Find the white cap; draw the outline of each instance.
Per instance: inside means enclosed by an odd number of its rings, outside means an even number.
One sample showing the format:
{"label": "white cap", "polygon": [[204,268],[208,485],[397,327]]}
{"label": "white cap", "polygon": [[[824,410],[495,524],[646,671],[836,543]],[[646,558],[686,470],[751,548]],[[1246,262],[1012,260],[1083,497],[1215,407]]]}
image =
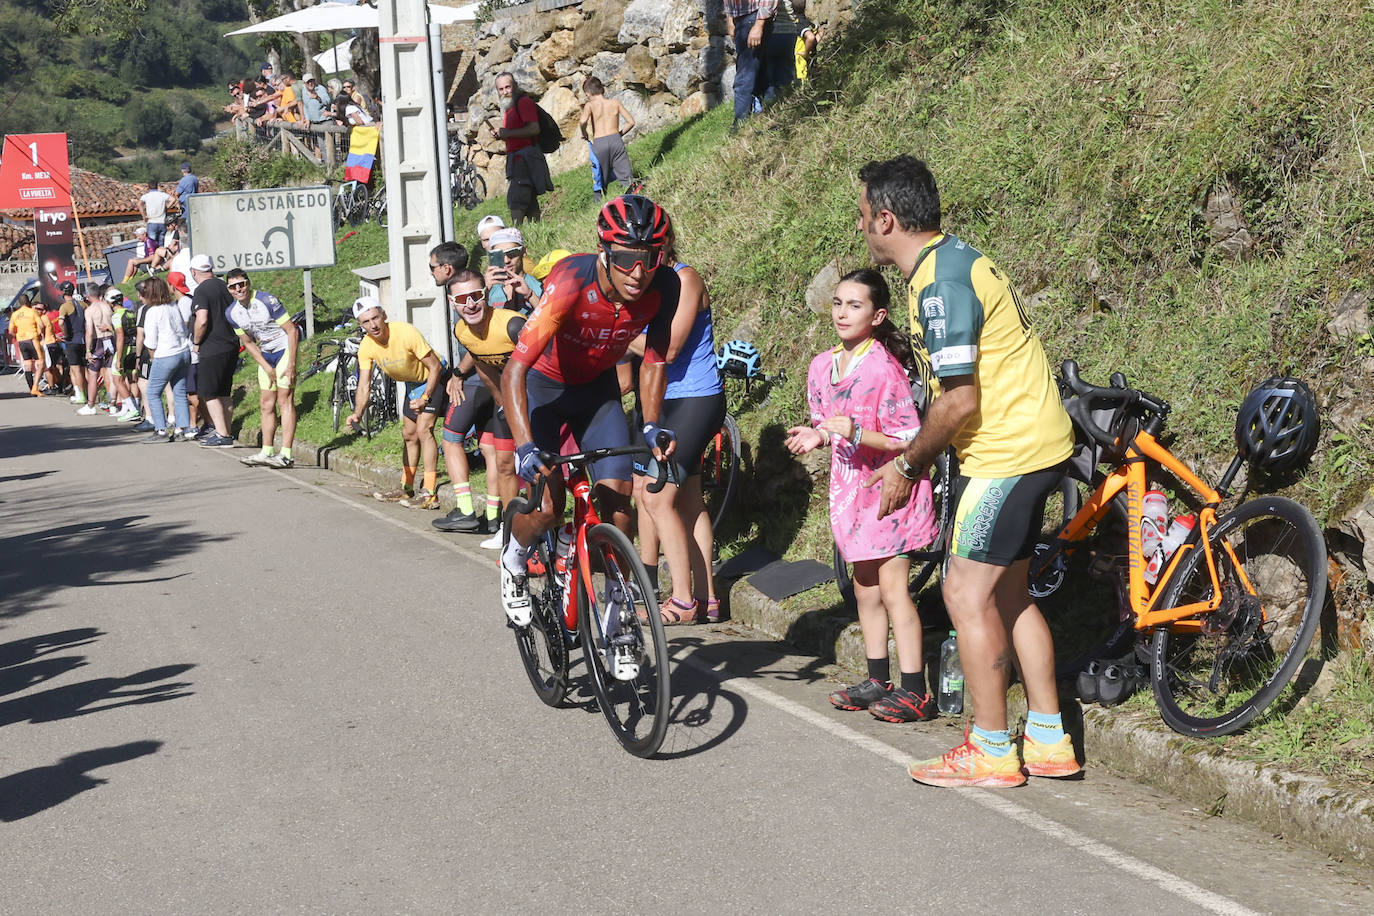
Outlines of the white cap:
{"label": "white cap", "polygon": [[499,245],[513,243],[520,247],[524,247],[523,237],[521,231],[516,228],[503,228],[493,233],[490,239],[490,243],[493,248]]}
{"label": "white cap", "polygon": [[204,272],[213,272],[213,265],[209,256],[204,254],[200,254],[192,257],[190,264],[192,270]]}
{"label": "white cap", "polygon": [[135,229],[135,233],[138,235],[146,235],[148,231],[145,227],[140,226]]}
{"label": "white cap", "polygon": [[494,215],[487,215],[481,219],[477,225],[477,231],[479,235],[485,230],[492,227],[499,229],[505,227],[505,224],[501,217]]}
{"label": "white cap", "polygon": [[369,296],[363,296],[356,299],[353,304],[352,313],[355,319],[359,318],[365,313],[373,309],[382,309],[380,302],[375,297]]}
{"label": "white cap", "polygon": [[122,302],[124,299],[124,293],[117,287],[112,287],[103,295],[106,301],[113,304]]}

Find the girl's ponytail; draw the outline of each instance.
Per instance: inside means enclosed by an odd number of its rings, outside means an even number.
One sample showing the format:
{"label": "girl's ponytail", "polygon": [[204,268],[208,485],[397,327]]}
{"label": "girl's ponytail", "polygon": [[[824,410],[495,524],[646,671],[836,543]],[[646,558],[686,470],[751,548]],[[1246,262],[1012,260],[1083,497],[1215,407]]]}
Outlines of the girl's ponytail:
{"label": "girl's ponytail", "polygon": [[915,371],[916,364],[909,335],[898,327],[892,319],[890,288],[881,273],[871,268],[860,268],[842,277],[840,282],[855,282],[869,288],[871,299],[876,309],[882,309],[888,313],[883,322],[874,328],[873,336],[903,367],[908,373]]}

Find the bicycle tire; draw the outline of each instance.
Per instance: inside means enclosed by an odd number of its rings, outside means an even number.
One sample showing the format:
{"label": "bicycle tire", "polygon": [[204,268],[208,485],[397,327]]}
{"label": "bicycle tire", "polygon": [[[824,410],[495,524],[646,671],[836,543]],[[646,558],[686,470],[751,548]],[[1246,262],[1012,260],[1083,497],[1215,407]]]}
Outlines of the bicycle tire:
{"label": "bicycle tire", "polygon": [[388,207],[386,198],[383,196],[374,197],[373,210],[378,226],[384,229],[388,228]]}
{"label": "bicycle tire", "polygon": [[[667,641],[650,580],[630,540],[616,526],[602,522],[587,532],[587,549],[594,595],[588,595],[584,575],[578,575],[581,644],[598,705],[620,744],[635,757],[647,758],[656,753],[666,735],[671,696]],[[607,667],[604,613],[610,602],[617,611],[621,637],[627,637],[640,665],[636,678],[618,681]]]}
{"label": "bicycle tire", "polygon": [[[347,404],[350,408],[350,414],[352,404],[357,402],[349,400],[350,388],[349,382],[353,374],[353,357],[341,353],[337,360],[331,396],[331,405],[333,413],[333,427],[335,434],[339,431],[341,409]],[[350,387],[356,388],[356,384]]]}
{"label": "bicycle tire", "polygon": [[349,209],[349,205],[345,198],[345,193],[341,190],[334,197],[332,212],[332,221],[335,230],[341,228],[347,220],[347,214]]}
{"label": "bicycle tire", "polygon": [[393,412],[389,407],[394,404],[394,395],[390,380],[380,368],[374,364],[369,378],[369,400],[361,421],[362,431],[369,438],[377,434],[387,425]]}
{"label": "bicycle tire", "polygon": [[[1203,630],[1192,634],[1166,625],[1155,629],[1151,649],[1151,683],[1163,720],[1177,732],[1196,737],[1219,737],[1241,730],[1270,706],[1308,657],[1327,589],[1327,556],[1320,529],[1306,508],[1282,497],[1261,497],[1244,503],[1220,519],[1210,535],[1224,602],[1216,611],[1201,616]],[[1209,598],[1213,589],[1201,549],[1194,548],[1177,569],[1168,586],[1163,607],[1175,607]],[[1223,544],[1229,545],[1256,594],[1244,595],[1245,587]],[[1236,597],[1227,598],[1228,586]]]}
{"label": "bicycle tire", "polygon": [[702,458],[702,494],[712,526],[713,531],[717,530],[731,503],[738,481],[741,458],[741,437],[735,419],[727,412],[720,428],[708,442]]}
{"label": "bicycle tire", "polygon": [[[533,548],[532,556],[537,556],[542,563],[544,571],[542,575],[529,574],[527,581],[532,604],[532,620],[526,627],[514,627],[516,645],[527,675],[536,695],[544,704],[555,708],[561,706],[568,690],[569,648],[562,622],[562,591],[557,584],[546,537]],[[503,529],[503,542],[508,544],[514,512],[508,508]]]}
{"label": "bicycle tire", "polygon": [[369,209],[369,191],[367,185],[357,184],[352,195],[347,215],[349,224],[356,227],[367,220]]}

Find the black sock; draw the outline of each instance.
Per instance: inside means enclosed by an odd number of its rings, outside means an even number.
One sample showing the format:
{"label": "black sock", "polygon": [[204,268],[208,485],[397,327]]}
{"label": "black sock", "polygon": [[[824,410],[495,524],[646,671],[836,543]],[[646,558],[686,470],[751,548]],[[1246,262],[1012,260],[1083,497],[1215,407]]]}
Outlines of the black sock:
{"label": "black sock", "polygon": [[868,673],[870,678],[884,684],[889,683],[890,673],[890,664],[888,656],[880,658],[867,658]]}
{"label": "black sock", "polygon": [[900,686],[904,689],[910,691],[918,696],[925,696],[928,691],[924,670],[920,670],[915,672],[906,672],[904,671],[900,673]]}
{"label": "black sock", "polygon": [[32,371],[27,371],[27,369],[24,373],[27,384],[31,390],[34,386],[34,375]]}
{"label": "black sock", "polygon": [[650,581],[655,591],[659,589],[659,568],[657,564],[653,565],[645,564],[645,569],[649,576]]}

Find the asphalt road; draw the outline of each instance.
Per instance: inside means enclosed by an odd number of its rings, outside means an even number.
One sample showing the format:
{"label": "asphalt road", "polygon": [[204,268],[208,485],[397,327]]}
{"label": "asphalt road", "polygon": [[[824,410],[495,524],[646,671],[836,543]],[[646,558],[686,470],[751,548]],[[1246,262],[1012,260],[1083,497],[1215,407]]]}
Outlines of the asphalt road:
{"label": "asphalt road", "polygon": [[528,688],[499,605],[493,554],[429,529],[430,514],[377,504],[360,484],[315,468],[283,472],[241,467],[237,452],[145,443],[107,419],[79,417],[55,400],[29,400],[8,376],[0,380],[0,910],[16,913],[165,912],[721,912],[1374,913],[1368,874],[1101,773],[1004,792],[935,790],[910,783],[902,763],[958,743],[956,723],[895,727],[827,707],[832,671],[727,625],[673,630],[675,721],[659,760],[640,761],[621,751],[585,694],[570,709],[546,709]]}

